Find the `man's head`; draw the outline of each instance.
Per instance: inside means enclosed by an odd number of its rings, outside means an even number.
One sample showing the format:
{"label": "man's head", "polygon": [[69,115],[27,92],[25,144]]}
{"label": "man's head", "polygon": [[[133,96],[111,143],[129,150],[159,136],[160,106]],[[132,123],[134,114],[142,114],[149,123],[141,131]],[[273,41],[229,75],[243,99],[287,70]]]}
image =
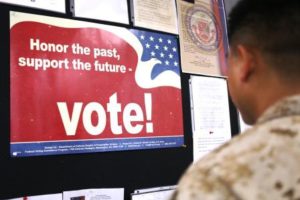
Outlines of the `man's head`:
{"label": "man's head", "polygon": [[265,109],[280,98],[300,92],[300,0],[240,0],[229,15],[229,24],[228,29],[230,48],[230,52],[228,60],[229,68],[228,78],[230,91],[233,101],[241,112],[244,119],[248,124],[253,124]]}

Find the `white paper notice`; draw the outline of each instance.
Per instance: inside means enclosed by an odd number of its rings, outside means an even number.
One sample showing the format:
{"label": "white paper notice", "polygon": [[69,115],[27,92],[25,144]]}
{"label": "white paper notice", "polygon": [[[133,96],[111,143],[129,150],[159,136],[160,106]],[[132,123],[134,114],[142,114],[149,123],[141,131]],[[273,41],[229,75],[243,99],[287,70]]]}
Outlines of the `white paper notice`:
{"label": "white paper notice", "polygon": [[174,191],[175,190],[166,190],[164,191],[159,191],[147,193],[140,194],[136,194],[132,195],[132,200],[169,200],[171,197]]}
{"label": "white paper notice", "polygon": [[128,8],[127,4],[127,0],[74,0],[74,14],[76,17],[80,17],[94,19],[102,20],[120,23],[127,24],[129,24]]}
{"label": "white paper notice", "polygon": [[67,191],[63,192],[63,199],[66,200],[124,200],[124,188],[113,188],[111,189],[88,189],[73,191]]}
{"label": "white paper notice", "polygon": [[66,11],[66,6],[65,8],[66,3],[65,0],[0,0],[0,4],[1,2],[5,3],[19,5],[29,7],[36,8],[53,11],[63,13],[67,12]]}
{"label": "white paper notice", "polygon": [[174,186],[168,186],[153,188],[143,189],[139,190],[135,190],[135,192],[136,193],[132,194],[132,200],[169,200],[171,197],[177,186],[176,185]]}
{"label": "white paper notice", "polygon": [[194,162],[213,150],[226,142],[231,139],[231,133],[230,118],[228,96],[227,83],[226,79],[222,78],[218,78],[197,76],[191,76],[190,83],[191,105],[192,120],[193,132],[193,150]]}
{"label": "white paper notice", "polygon": [[141,27],[167,32],[175,34],[178,34],[177,16],[176,11],[176,7],[175,0],[132,0],[133,4],[133,17],[132,15],[134,25],[140,27]]}

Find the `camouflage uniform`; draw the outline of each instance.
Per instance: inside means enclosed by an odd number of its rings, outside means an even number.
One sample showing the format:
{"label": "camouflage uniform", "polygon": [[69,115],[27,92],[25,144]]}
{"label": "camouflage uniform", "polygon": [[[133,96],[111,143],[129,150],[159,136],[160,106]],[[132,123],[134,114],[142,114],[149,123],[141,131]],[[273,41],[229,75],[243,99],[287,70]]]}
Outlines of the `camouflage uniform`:
{"label": "camouflage uniform", "polygon": [[245,133],[234,138],[229,142],[203,158],[191,166],[179,181],[178,188],[171,200],[300,200],[300,95],[283,99],[269,108],[259,119],[256,125],[249,129]]}

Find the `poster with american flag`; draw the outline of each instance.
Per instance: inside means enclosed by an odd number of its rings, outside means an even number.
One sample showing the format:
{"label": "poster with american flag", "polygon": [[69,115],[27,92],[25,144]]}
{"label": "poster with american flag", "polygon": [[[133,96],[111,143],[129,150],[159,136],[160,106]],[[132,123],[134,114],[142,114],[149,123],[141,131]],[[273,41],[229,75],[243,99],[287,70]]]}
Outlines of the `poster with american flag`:
{"label": "poster with american flag", "polygon": [[15,12],[10,12],[10,75],[11,145],[11,156],[15,157],[114,151],[178,147],[184,144],[183,129],[180,67],[177,36],[172,35],[134,29],[130,29],[81,21]]}

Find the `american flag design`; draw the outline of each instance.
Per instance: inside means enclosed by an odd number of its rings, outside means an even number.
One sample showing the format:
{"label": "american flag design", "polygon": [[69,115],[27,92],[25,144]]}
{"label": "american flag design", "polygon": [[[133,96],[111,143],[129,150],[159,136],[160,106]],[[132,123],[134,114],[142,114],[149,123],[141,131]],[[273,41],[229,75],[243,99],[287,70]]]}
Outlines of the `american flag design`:
{"label": "american flag design", "polygon": [[177,37],[172,37],[157,33],[144,31],[132,30],[131,32],[137,37],[143,46],[144,52],[143,50],[142,61],[146,61],[151,59],[155,59],[161,62],[155,65],[152,71],[151,75],[151,79],[155,79],[159,74],[167,70],[169,70],[180,76],[178,49]]}

